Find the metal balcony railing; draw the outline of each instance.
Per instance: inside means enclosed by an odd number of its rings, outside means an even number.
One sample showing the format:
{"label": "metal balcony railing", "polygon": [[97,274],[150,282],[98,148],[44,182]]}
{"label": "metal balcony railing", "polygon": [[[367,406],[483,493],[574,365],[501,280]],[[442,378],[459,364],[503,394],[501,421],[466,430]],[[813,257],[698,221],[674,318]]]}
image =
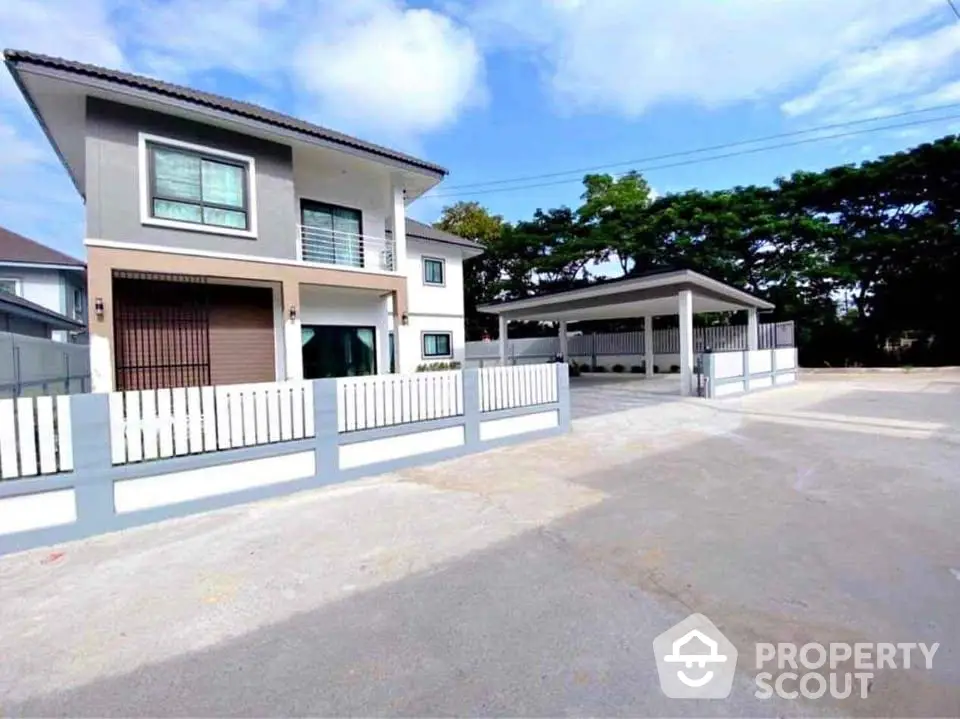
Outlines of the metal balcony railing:
{"label": "metal balcony railing", "polygon": [[302,261],[384,272],[394,272],[396,267],[393,241],[385,238],[357,234],[303,225],[299,225]]}

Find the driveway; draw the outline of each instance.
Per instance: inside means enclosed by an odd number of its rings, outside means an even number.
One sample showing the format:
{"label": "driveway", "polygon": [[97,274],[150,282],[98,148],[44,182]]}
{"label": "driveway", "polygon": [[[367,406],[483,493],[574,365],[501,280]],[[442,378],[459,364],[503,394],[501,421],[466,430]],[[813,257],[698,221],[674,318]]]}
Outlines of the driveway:
{"label": "driveway", "polygon": [[[0,559],[0,706],[4,715],[503,715],[738,716],[957,716],[960,712],[960,477],[960,374],[897,374],[808,379],[795,387],[727,400],[673,399],[577,419],[574,434],[368,480]],[[757,642],[940,642],[932,669],[877,669],[867,699],[778,701],[754,698],[753,646]],[[741,651],[732,696],[716,701],[669,700],[660,693],[651,641],[694,610],[708,616]]]}
{"label": "driveway", "polygon": [[680,381],[678,375],[657,375],[647,380],[643,375],[608,373],[586,373],[578,377],[570,377],[571,399],[571,413],[574,420],[600,415],[617,413],[633,409],[679,400]]}

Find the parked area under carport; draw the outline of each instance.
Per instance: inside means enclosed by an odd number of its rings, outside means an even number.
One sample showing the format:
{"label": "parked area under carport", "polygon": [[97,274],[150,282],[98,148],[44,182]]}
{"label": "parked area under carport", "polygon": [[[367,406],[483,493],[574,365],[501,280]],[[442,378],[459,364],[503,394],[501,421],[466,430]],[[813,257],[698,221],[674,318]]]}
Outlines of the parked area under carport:
{"label": "parked area under carport", "polygon": [[[955,528],[960,511],[960,372],[815,376],[781,390],[713,401],[669,397],[636,407],[594,413],[583,403],[572,434],[343,485],[186,518],[0,559],[0,647],[0,707],[11,716],[411,715],[796,716],[957,716],[960,705],[960,549]],[[882,642],[940,642],[931,668],[876,669],[867,698],[759,700],[749,662],[756,642]],[[660,692],[651,640],[691,612],[706,614],[739,649],[741,659],[730,698],[708,702],[669,700]],[[591,385],[596,393],[620,384],[605,378]]]}
{"label": "parked area under carport", "polygon": [[676,374],[656,375],[650,378],[637,374],[607,374],[592,373],[570,378],[570,392],[571,416],[576,419],[614,413],[679,400],[680,377]]}
{"label": "parked area under carport", "polygon": [[582,288],[478,306],[477,311],[497,315],[499,320],[498,340],[500,364],[506,365],[510,321],[558,322],[560,354],[565,360],[568,356],[568,325],[577,322],[608,319],[643,318],[646,377],[654,378],[653,322],[655,317],[673,315],[678,316],[679,332],[679,395],[696,395],[693,320],[694,314],[746,311],[748,316],[747,351],[759,350],[759,328],[758,311],[774,310],[774,305],[733,286],[690,270],[677,270],[668,268],[610,281],[601,282]]}

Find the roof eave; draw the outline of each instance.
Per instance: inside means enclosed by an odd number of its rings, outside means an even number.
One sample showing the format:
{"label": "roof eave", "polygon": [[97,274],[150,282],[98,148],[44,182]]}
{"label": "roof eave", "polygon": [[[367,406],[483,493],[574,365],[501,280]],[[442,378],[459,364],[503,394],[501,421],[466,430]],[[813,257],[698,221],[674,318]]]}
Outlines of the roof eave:
{"label": "roof eave", "polygon": [[66,170],[71,181],[80,196],[85,200],[85,193],[71,166],[67,161],[54,137],[48,127],[35,103],[31,94],[23,82],[19,72],[19,61],[8,59],[5,54],[4,63],[13,78],[15,84],[26,102],[32,113],[61,163]]}
{"label": "roof eave", "polygon": [[148,97],[161,102],[187,108],[200,114],[228,119],[243,125],[256,126],[266,132],[339,149],[420,173],[426,173],[442,180],[450,172],[444,167],[367,143],[358,139],[354,142],[344,141],[338,138],[311,132],[261,116],[220,106],[214,103],[188,99],[174,93],[131,83],[127,81],[81,71],[16,50],[5,50],[5,62],[31,109],[70,175],[73,182],[82,195],[79,184],[48,129],[19,75],[19,66],[29,66],[32,70],[90,87],[108,88],[116,92],[140,98]]}

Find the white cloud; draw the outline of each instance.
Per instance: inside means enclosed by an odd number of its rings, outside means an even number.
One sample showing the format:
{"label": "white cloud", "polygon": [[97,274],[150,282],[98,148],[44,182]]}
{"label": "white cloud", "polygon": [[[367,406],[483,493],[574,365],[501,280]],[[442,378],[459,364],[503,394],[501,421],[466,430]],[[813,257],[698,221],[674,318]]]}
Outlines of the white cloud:
{"label": "white cloud", "polygon": [[[791,116],[804,115],[816,111],[843,108],[844,114],[863,114],[892,99],[912,97],[956,69],[960,57],[960,23],[952,23],[947,26],[915,37],[893,40],[843,58],[821,79],[813,90],[790,100],[782,105],[783,112]],[[939,94],[941,103],[950,102],[949,94],[957,92],[957,82],[944,89],[932,92],[934,96]]]}
{"label": "white cloud", "polygon": [[[507,0],[489,0],[475,7],[460,6],[460,13],[491,48],[528,50],[539,65],[558,107],[573,111],[614,112],[633,118],[663,103],[691,103],[709,107],[780,98],[814,84],[818,93],[820,78],[836,73],[875,49],[881,49],[902,32],[929,34],[929,19],[939,16],[944,24],[949,21],[943,0],[724,0],[665,0],[641,2],[634,0],[529,0],[523,4]],[[927,69],[950,62],[942,53],[924,65]],[[843,102],[843,98],[825,93],[821,107],[828,102]]]}
{"label": "white cloud", "polygon": [[[0,46],[28,50],[125,70],[258,102],[368,139],[415,148],[426,134],[450,124],[465,110],[484,99],[483,57],[469,30],[438,10],[412,9],[402,0],[227,0],[212,2],[175,0],[1,0],[0,5]],[[51,191],[65,193],[55,199],[73,209],[63,214],[77,223],[71,227],[59,222],[59,236],[37,238],[76,253],[82,232],[78,219],[82,205],[8,73],[0,69],[0,143],[7,155],[0,162],[0,223],[29,234],[40,213],[33,211],[51,201]]]}
{"label": "white cloud", "polygon": [[367,2],[338,10],[341,16],[304,40],[297,53],[296,70],[300,84],[310,92],[324,115],[363,129],[382,127],[393,137],[428,132],[449,124],[465,109],[483,100],[483,58],[470,32],[446,16],[427,9],[405,9],[393,2]]}

